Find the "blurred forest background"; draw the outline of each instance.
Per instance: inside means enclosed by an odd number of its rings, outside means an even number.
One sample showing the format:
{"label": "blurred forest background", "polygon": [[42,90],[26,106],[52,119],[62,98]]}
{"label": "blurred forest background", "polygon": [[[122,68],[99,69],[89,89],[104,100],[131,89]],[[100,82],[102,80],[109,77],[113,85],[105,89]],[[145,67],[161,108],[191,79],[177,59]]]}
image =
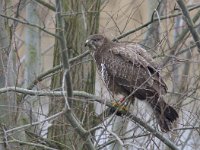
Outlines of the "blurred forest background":
{"label": "blurred forest background", "polygon": [[[158,149],[195,150],[200,149],[200,56],[200,2],[195,0],[99,0],[0,0],[0,150],[34,150],[38,149],[55,150],[139,150],[145,149],[152,150]],[[168,133],[161,132],[152,113],[144,102],[137,101],[129,106],[128,110],[120,117],[110,113],[109,109],[114,107],[110,104],[113,100],[100,78],[88,50],[83,46],[88,35],[100,33],[116,41],[126,41],[141,44],[159,63],[164,81],[168,86],[168,92],[164,99],[176,108],[180,116],[175,125],[173,130]]]}

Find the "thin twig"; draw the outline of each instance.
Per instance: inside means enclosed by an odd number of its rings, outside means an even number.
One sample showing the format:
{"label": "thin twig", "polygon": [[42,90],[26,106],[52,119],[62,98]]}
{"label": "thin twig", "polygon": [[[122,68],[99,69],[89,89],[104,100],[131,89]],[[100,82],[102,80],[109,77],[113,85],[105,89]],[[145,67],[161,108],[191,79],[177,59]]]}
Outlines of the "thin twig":
{"label": "thin twig", "polygon": [[37,2],[42,5],[55,12],[56,11],[55,7],[51,5],[43,0],[34,0]]}
{"label": "thin twig", "polygon": [[[127,111],[122,111],[118,110],[119,112],[128,118],[139,124],[139,125],[143,127],[148,131],[152,133],[154,135],[164,143],[172,149],[174,150],[178,150],[177,146],[168,139],[163,136],[162,133],[159,132],[154,129],[145,122],[140,119],[134,115],[133,115]],[[49,95],[53,96],[53,94],[55,94],[54,96],[62,96],[63,94],[63,92],[59,91],[52,92],[52,91],[47,92],[41,91],[36,91],[24,89],[16,87],[8,87],[6,88],[2,88],[0,89],[0,93],[4,93],[9,91],[13,91],[21,93],[24,92],[22,93],[26,92],[26,94],[34,95],[38,95],[42,96]],[[104,104],[109,107],[115,109],[115,107],[113,107],[112,103],[108,101],[102,100],[94,95],[81,91],[75,91],[73,92],[74,96],[78,96],[88,98],[98,102]],[[47,121],[56,117],[56,115],[55,115],[45,119],[39,122],[34,122],[36,123],[29,124],[15,128],[8,130],[5,132],[9,132],[17,130],[28,127],[32,125],[36,125],[41,123],[42,122]],[[57,116],[59,115],[61,114],[57,114]],[[64,112],[59,112],[62,113]],[[74,127],[76,127],[75,125]]]}
{"label": "thin twig", "polygon": [[[154,18],[153,20],[149,21],[146,23],[135,29],[130,30],[113,39],[111,40],[115,41],[119,41],[118,40],[123,38],[129,35],[142,29],[143,28],[148,26],[154,22],[161,20],[163,20],[175,17],[183,14],[180,12],[178,13],[177,13],[170,15],[166,16],[162,16],[159,18]],[[190,11],[196,9],[200,7],[200,5],[197,6],[193,8],[194,7],[187,9]]]}
{"label": "thin twig", "polygon": [[5,131],[5,133],[7,133],[8,135],[9,132],[18,131],[25,128],[36,125],[40,124],[44,122],[52,120],[65,113],[65,110],[62,111],[57,113],[47,118],[40,121],[35,122],[28,124],[13,128]]}
{"label": "thin twig", "polygon": [[42,27],[38,25],[34,24],[31,23],[26,21],[11,17],[10,17],[6,15],[0,14],[0,16],[10,20],[12,20],[20,23],[23,24],[37,28],[46,33],[50,35],[59,39],[60,37],[57,35],[49,31],[45,30],[45,27]]}
{"label": "thin twig", "polygon": [[107,127],[106,129],[103,125],[102,128],[104,129],[112,135],[113,135],[122,147],[124,144],[117,134],[109,130],[107,130]]}
{"label": "thin twig", "polygon": [[40,148],[47,150],[57,150],[59,149],[49,147],[45,145],[36,143],[22,141],[14,139],[15,140],[11,140],[7,142],[10,143],[18,143],[22,145],[28,145]]}
{"label": "thin twig", "polygon": [[[175,56],[177,55],[179,50],[178,47],[179,46],[181,42],[180,41],[184,39],[184,37],[188,34],[189,30],[190,29],[184,29],[178,37],[174,43],[174,44],[171,49],[172,49],[169,54],[169,55],[174,56],[175,54]],[[163,61],[161,67],[165,66],[171,59],[171,57],[166,57]],[[193,22],[195,23],[200,17],[200,9],[193,18]]]}
{"label": "thin twig", "polygon": [[[54,67],[39,75],[38,76],[29,86],[27,89],[32,89],[36,84],[40,82],[49,75],[56,72],[57,71],[61,70],[63,67],[62,63],[61,65],[58,65]],[[73,58],[69,59],[69,63],[71,67],[75,62],[80,61],[81,61],[81,59],[87,56],[90,52],[88,49],[87,51],[86,51],[83,53]]]}

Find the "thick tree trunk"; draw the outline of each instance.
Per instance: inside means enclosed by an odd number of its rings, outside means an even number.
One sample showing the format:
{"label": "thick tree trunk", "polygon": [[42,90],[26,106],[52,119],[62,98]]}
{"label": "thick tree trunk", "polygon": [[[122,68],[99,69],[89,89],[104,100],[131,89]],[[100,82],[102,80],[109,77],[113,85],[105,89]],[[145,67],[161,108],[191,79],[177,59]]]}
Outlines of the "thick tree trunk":
{"label": "thick tree trunk", "polygon": [[[11,43],[12,37],[10,36],[11,34],[11,30],[9,24],[9,22],[4,18],[0,16],[0,71],[0,86],[1,88],[9,86],[13,86],[16,85],[17,76],[16,69],[16,58],[14,50],[11,47]],[[0,124],[1,132],[4,130],[15,127],[17,124],[17,118],[16,114],[17,110],[17,98],[15,93],[4,93],[6,94],[1,94],[0,101],[0,120]],[[14,149],[19,145],[15,143],[9,144],[5,142],[0,144],[0,150],[9,149]],[[6,1],[0,0],[0,14],[5,14],[6,16],[4,9],[11,4],[11,1]],[[17,139],[22,139],[23,137],[20,132],[17,134],[13,134],[12,136]],[[1,133],[1,139],[5,139],[5,135]],[[11,139],[8,135],[7,140]],[[6,12],[9,13],[9,11]]]}
{"label": "thick tree trunk", "polygon": [[[25,42],[26,46],[25,66],[25,87],[28,87],[33,80],[37,77],[40,72],[41,68],[41,57],[40,46],[41,40],[40,31],[36,28],[28,26],[26,26]],[[39,17],[37,11],[37,3],[33,1],[31,1],[27,4],[26,9],[26,20],[31,23],[38,25],[40,24]]]}
{"label": "thick tree trunk", "polygon": [[[25,47],[26,47],[25,51],[25,55],[24,76],[24,87],[27,88],[29,87],[31,83],[35,80],[41,71],[41,33],[39,29],[27,25],[26,27],[25,25]],[[26,110],[21,113],[22,118],[26,119],[26,123],[34,122],[39,120],[39,114],[40,110],[38,110],[40,107],[40,101],[38,96],[26,96],[28,97],[24,97],[23,109]],[[29,1],[26,6],[25,8],[26,12],[26,21],[32,24],[40,25],[40,21],[38,11],[38,4],[34,1]],[[38,128],[35,127],[29,128],[29,131],[38,134]],[[29,136],[26,135],[27,139],[26,140],[32,141]],[[34,113],[31,112],[38,112],[38,114]],[[35,87],[32,89],[36,89]],[[38,91],[39,87],[37,87]]]}
{"label": "thick tree trunk", "polygon": [[[63,1],[63,10],[66,12],[62,15],[65,21],[65,27],[66,39],[67,47],[69,51],[69,57],[72,58],[79,55],[85,51],[84,42],[89,34],[97,33],[98,29],[99,16],[100,0],[95,1],[91,0],[87,1],[67,0],[69,1]],[[55,120],[52,125],[48,131],[48,137],[60,143],[58,146],[59,148],[63,149],[66,147],[60,146],[63,144],[70,148],[74,147],[77,149],[84,149],[84,143],[74,131],[73,128],[66,124],[66,120],[64,116],[61,116]],[[86,62],[76,65],[71,66],[70,72],[72,76],[72,84],[74,90],[83,90],[92,93],[94,92],[94,88],[95,74],[93,62],[87,60],[91,58],[88,55]],[[92,120],[89,115],[92,110],[93,112],[93,105],[86,104],[77,102],[72,102],[72,108],[78,117],[82,122],[84,127],[87,129],[90,127],[87,123]],[[64,105],[64,101],[56,98],[52,98],[49,110],[49,115],[51,115],[62,110]],[[57,89],[61,87],[61,79],[62,73],[55,75],[52,79],[51,89]],[[56,42],[54,52],[54,66],[60,64],[60,52],[57,39]],[[78,107],[80,109],[74,109]]]}

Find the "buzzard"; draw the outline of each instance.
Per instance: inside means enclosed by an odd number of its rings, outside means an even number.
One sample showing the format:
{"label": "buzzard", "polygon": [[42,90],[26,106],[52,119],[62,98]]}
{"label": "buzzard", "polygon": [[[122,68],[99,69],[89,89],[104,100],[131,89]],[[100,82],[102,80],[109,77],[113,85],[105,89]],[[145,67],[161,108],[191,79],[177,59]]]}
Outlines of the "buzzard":
{"label": "buzzard", "polygon": [[86,41],[85,46],[88,46],[97,65],[97,67],[109,91],[110,91],[114,94],[120,94],[125,97],[129,96],[132,99],[137,98],[140,100],[145,100],[151,107],[156,117],[158,123],[161,128],[161,130],[166,132],[170,130],[173,122],[178,118],[178,114],[176,110],[171,106],[166,103],[163,99],[162,95],[167,92],[167,87],[161,77],[159,73],[159,68],[157,64],[153,59],[149,53],[139,45],[130,43],[117,43],[110,40],[104,36],[99,34],[93,34],[95,35],[90,35]]}

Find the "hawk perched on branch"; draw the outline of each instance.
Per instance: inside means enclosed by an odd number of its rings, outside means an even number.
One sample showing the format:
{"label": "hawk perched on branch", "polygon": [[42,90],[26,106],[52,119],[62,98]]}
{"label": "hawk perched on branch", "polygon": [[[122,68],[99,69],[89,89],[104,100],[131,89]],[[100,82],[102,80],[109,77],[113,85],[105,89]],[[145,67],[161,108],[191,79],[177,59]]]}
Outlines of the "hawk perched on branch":
{"label": "hawk perched on branch", "polygon": [[151,107],[162,130],[165,131],[169,131],[173,122],[178,118],[178,114],[174,108],[169,105],[163,100],[162,95],[167,92],[167,87],[159,74],[159,70],[157,65],[149,54],[141,47],[139,45],[127,43],[115,43],[102,35],[96,34],[88,37],[88,38],[84,46],[88,46],[92,52],[95,61],[98,69],[109,90],[114,94],[122,94],[124,97],[131,96],[130,98],[134,99],[135,97],[141,100],[145,100]]}

